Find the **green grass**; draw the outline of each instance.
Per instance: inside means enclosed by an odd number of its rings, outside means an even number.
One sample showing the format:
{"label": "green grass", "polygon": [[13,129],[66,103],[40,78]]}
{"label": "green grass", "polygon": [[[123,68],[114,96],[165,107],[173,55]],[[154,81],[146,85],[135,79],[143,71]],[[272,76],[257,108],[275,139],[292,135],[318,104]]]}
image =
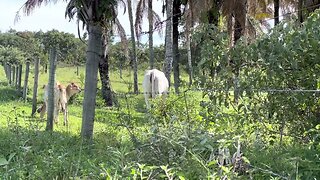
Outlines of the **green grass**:
{"label": "green grass", "polygon": [[[40,119],[38,114],[34,117],[30,117],[31,111],[31,103],[33,79],[33,74],[30,73],[28,101],[23,102],[16,90],[12,87],[7,86],[3,70],[0,70],[0,80],[1,84],[0,89],[0,134],[1,138],[0,142],[1,146],[0,151],[0,178],[29,178],[33,179],[46,177],[64,179],[68,179],[68,177],[77,177],[77,172],[80,174],[87,174],[94,173],[93,177],[99,177],[99,173],[105,174],[96,169],[100,169],[99,164],[112,164],[116,157],[109,161],[111,153],[118,153],[117,148],[112,148],[119,146],[132,146],[127,131],[119,124],[123,123],[120,117],[125,113],[116,108],[106,108],[101,105],[97,105],[94,132],[94,136],[96,144],[90,153],[86,151],[79,138],[81,128],[82,112],[81,100],[83,95],[81,93],[73,104],[69,106],[69,127],[62,126],[63,117],[60,113],[59,123],[55,125],[53,134],[44,131],[46,123],[45,120]],[[81,77],[84,73],[84,68],[80,68],[80,76],[76,76],[76,68],[73,67],[57,68],[56,79],[65,84],[71,82],[75,82],[81,84]],[[128,100],[131,106],[140,107],[141,113],[132,110],[130,120],[144,122],[140,119],[145,119],[143,109],[144,101],[142,96],[140,97]],[[111,74],[113,89],[117,92],[127,92],[126,85],[125,81],[130,82],[128,72],[123,74],[124,79],[119,80],[116,73]],[[41,71],[39,78],[38,100],[39,104],[42,100],[43,91],[41,86],[47,83],[48,79],[48,75]],[[8,166],[1,166],[3,159],[10,161]],[[92,157],[92,153],[100,155]],[[98,103],[103,100],[98,98]],[[110,167],[104,167],[104,169],[110,169]],[[80,148],[84,148],[82,153]],[[112,166],[118,166],[117,164]]]}
{"label": "green grass", "polygon": [[[0,105],[2,114],[5,114],[11,111],[13,107],[18,107],[17,111],[23,111],[27,115],[31,114],[31,107],[30,102],[32,97],[33,81],[33,69],[31,69],[31,73],[29,77],[29,86],[28,97],[29,101],[25,103],[20,99],[19,95],[14,88],[7,86],[1,86],[0,89],[1,94],[0,99],[1,103]],[[111,79],[112,89],[117,93],[122,93],[119,95],[120,101],[120,106],[126,106],[124,100],[120,99],[125,96],[124,93],[129,92],[128,86],[131,86],[131,81],[132,77],[129,71],[123,71],[123,78],[120,78],[118,73],[112,70],[111,75]],[[76,71],[76,67],[65,67],[56,69],[56,79],[63,84],[66,84],[72,82],[78,83],[83,89],[84,85],[80,82],[84,82],[84,67],[80,67],[79,72],[79,76],[77,76]],[[69,109],[70,129],[74,134],[79,134],[81,124],[82,110],[81,99],[82,101],[83,91],[75,101],[75,103],[70,105]],[[102,100],[98,98],[96,103],[101,105],[97,107],[96,112],[96,126],[95,130],[104,128],[106,119],[112,119],[116,117],[119,113],[116,109],[107,109],[102,106]],[[39,77],[38,96],[37,100],[39,105],[42,101],[43,91],[42,86],[48,83],[48,74],[41,69]],[[142,112],[145,112],[144,105],[144,98],[142,94],[141,95],[135,96],[133,100],[129,98],[128,103],[136,109]],[[6,80],[4,74],[3,69],[1,69],[0,72],[1,77],[0,81],[2,84],[6,84]],[[144,72],[142,70],[139,74],[140,81],[143,77]],[[59,125],[57,130],[63,130],[64,127],[62,127]],[[63,118],[60,114],[60,123]],[[102,85],[98,82],[98,88]],[[141,83],[139,83],[139,87],[141,90]],[[143,117],[141,114],[137,117]],[[109,114],[104,112],[109,111]],[[36,117],[40,116],[37,113]],[[127,95],[128,97],[133,95]]]}
{"label": "green grass", "polygon": [[[226,176],[230,179],[267,179],[284,177],[290,179],[311,179],[320,175],[319,160],[320,147],[318,143],[302,144],[285,137],[283,147],[269,143],[279,137],[272,134],[262,134],[261,139],[257,139],[257,130],[265,128],[261,124],[246,120],[246,114],[242,114],[231,108],[225,108],[213,115],[214,109],[204,109],[200,103],[203,99],[201,92],[188,91],[179,95],[171,94],[164,105],[154,102],[154,109],[147,111],[145,107],[143,95],[125,94],[132,90],[132,71],[123,71],[123,78],[120,79],[118,71],[112,71],[110,75],[113,89],[116,93],[119,105],[111,108],[104,107],[100,96],[98,96],[95,117],[93,144],[89,145],[80,138],[82,115],[82,107],[83,93],[79,94],[69,108],[69,127],[63,126],[63,117],[61,113],[59,123],[54,125],[54,132],[45,131],[46,121],[39,118],[39,113],[34,117],[30,117],[33,79],[29,80],[30,89],[27,102],[23,102],[15,89],[7,85],[3,70],[0,67],[0,179],[146,179],[150,176],[154,179],[184,178],[189,179],[220,179]],[[243,174],[239,175],[229,170],[231,166],[222,167],[218,166],[215,160],[219,148],[226,146],[230,148],[231,156],[235,151],[233,144],[234,138],[240,136],[242,140],[242,151],[249,160],[251,167]],[[76,67],[64,67],[57,69],[56,79],[63,83],[74,82],[81,84],[84,76],[84,67],[80,68],[80,76],[76,76]],[[43,91],[40,87],[47,82],[48,74],[41,72],[40,77],[38,102],[41,103]],[[144,71],[139,71],[139,82],[142,81]],[[188,78],[183,72],[183,80]],[[320,134],[317,129],[312,132]],[[139,86],[141,90],[141,82]]]}
{"label": "green grass", "polygon": [[[24,103],[14,87],[7,86],[3,70],[4,69],[0,69],[0,80],[1,84],[0,89],[1,94],[0,99],[0,136],[2,137],[0,141],[0,172],[2,172],[0,178],[8,179],[27,178],[35,179],[45,177],[63,179],[67,179],[70,177],[93,178],[110,176],[121,179],[128,176],[145,175],[138,172],[137,170],[136,174],[130,174],[133,169],[139,169],[139,162],[143,163],[144,160],[138,160],[140,155],[134,150],[138,143],[143,143],[140,141],[148,141],[149,135],[143,135],[150,130],[150,115],[146,112],[143,94],[135,95],[125,93],[132,92],[132,72],[124,70],[122,79],[116,71],[112,71],[110,76],[111,78],[112,88],[115,92],[119,103],[117,107],[109,108],[103,106],[102,99],[98,96],[95,116],[94,133],[94,144],[88,147],[84,145],[80,137],[82,114],[82,104],[83,94],[78,95],[73,104],[69,105],[69,126],[67,127],[62,125],[63,116],[60,114],[59,123],[54,125],[54,133],[45,132],[46,123],[44,119],[40,119],[37,113],[34,118],[30,116],[31,112],[31,103],[33,84],[33,75],[31,70],[29,82],[28,101]],[[84,68],[80,67],[80,75],[76,76],[76,67],[63,67],[56,70],[56,79],[64,84],[71,82],[75,82],[82,85],[84,74]],[[38,100],[39,106],[42,101],[43,90],[41,87],[48,82],[48,75],[42,69],[39,77]],[[141,82],[145,71],[139,71],[139,82]],[[176,97],[180,102],[184,102],[182,98]],[[138,142],[131,138],[139,137]],[[178,103],[176,101],[168,102],[172,104]],[[139,83],[139,88],[141,92],[141,83]],[[167,165],[163,164],[156,163],[160,165]]]}

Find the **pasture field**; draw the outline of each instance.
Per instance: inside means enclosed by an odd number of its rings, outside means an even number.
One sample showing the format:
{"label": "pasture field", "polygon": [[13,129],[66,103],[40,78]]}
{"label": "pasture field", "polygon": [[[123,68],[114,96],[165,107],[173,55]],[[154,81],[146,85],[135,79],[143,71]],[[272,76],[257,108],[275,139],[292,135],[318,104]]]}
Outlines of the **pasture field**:
{"label": "pasture field", "polygon": [[[315,179],[319,178],[320,170],[319,148],[315,144],[303,145],[290,141],[290,138],[284,139],[284,146],[272,145],[271,141],[279,137],[260,136],[263,140],[257,138],[256,129],[266,128],[260,125],[231,119],[244,119],[230,109],[224,109],[218,116],[226,116],[225,121],[205,121],[211,111],[204,111],[202,93],[187,91],[179,95],[171,94],[164,104],[155,101],[153,109],[149,111],[145,110],[144,98],[142,94],[138,95],[126,94],[127,90],[132,90],[130,83],[132,78],[129,71],[123,71],[123,78],[119,78],[119,72],[111,72],[112,89],[116,92],[118,104],[111,108],[104,107],[101,97],[97,98],[94,129],[94,143],[89,145],[80,138],[83,92],[76,96],[69,108],[69,127],[63,126],[63,117],[60,113],[60,120],[58,125],[54,125],[54,132],[45,131],[46,120],[39,119],[39,114],[31,118],[31,102],[32,92],[29,91],[28,102],[23,102],[14,88],[7,85],[3,69],[0,67],[0,179],[219,179],[228,177],[230,179]],[[65,84],[71,81],[78,83],[83,88],[83,75],[84,69],[80,67],[80,75],[76,76],[76,67],[57,68],[56,79]],[[236,172],[234,166],[227,164],[223,166],[218,165],[221,150],[231,152],[222,154],[225,161],[235,153],[237,142],[241,142],[241,151],[244,155],[243,160],[239,163]],[[40,87],[47,83],[48,75],[41,71],[39,81],[39,92],[38,101],[40,106],[43,92]],[[140,91],[144,71],[139,71],[139,85]],[[29,79],[30,90],[32,89],[33,79]],[[185,73],[182,79],[187,79]]]}
{"label": "pasture field", "polygon": [[[149,127],[143,125],[149,118],[146,114],[144,99],[143,94],[138,95],[126,94],[132,87],[131,81],[132,77],[129,71],[124,71],[121,79],[118,72],[112,72],[111,77],[112,89],[116,92],[118,104],[117,107],[111,108],[104,107],[100,95],[97,99],[97,105],[95,118],[94,137],[95,144],[91,147],[85,147],[79,136],[81,128],[81,124],[83,92],[77,95],[74,101],[69,107],[69,127],[62,126],[63,118],[61,113],[59,117],[59,123],[54,126],[54,133],[45,132],[46,123],[44,119],[40,119],[37,112],[34,118],[30,116],[33,84],[33,69],[31,68],[30,72],[28,98],[27,102],[23,102],[19,94],[14,87],[8,87],[3,68],[0,69],[0,131],[1,135],[0,146],[0,179],[21,178],[28,178],[35,179],[47,177],[62,179],[67,179],[70,177],[76,177],[87,178],[80,174],[85,174],[89,177],[109,176],[116,177],[121,177],[118,171],[126,172],[126,177],[131,170],[130,165],[138,165],[125,162],[135,156],[134,145],[129,133],[132,125],[136,126],[134,134],[139,135]],[[84,68],[80,66],[80,73],[77,77],[75,67],[63,67],[56,70],[56,79],[63,84],[74,82],[84,86]],[[41,105],[43,93],[42,86],[48,82],[48,75],[42,69],[39,76],[38,101],[38,107]],[[139,80],[142,81],[144,70],[139,73]],[[94,150],[87,154],[86,149]],[[140,92],[142,87],[140,82],[139,84]]]}

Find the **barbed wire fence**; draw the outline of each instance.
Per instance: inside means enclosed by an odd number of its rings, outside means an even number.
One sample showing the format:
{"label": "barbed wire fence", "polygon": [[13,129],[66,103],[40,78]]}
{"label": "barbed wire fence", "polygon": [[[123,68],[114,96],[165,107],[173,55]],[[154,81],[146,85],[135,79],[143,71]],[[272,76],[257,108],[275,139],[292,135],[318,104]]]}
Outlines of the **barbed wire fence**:
{"label": "barbed wire fence", "polygon": [[[197,88],[188,88],[181,92],[180,92],[178,96],[168,104],[165,106],[172,106],[176,102],[182,99],[184,100],[184,104],[188,121],[190,121],[188,101],[187,93],[192,92],[218,92],[235,91],[233,90],[217,88],[213,89]],[[316,89],[283,89],[269,88],[251,89],[243,88],[245,89],[238,88],[237,91],[241,90],[246,92],[267,93],[280,93],[284,94],[303,93],[315,93],[319,94],[320,90]],[[118,110],[120,113],[120,107],[122,106],[127,110],[128,120],[132,120],[133,117],[131,113],[132,102],[129,100],[131,96],[135,96],[148,94],[152,94],[152,92],[138,92],[138,93],[127,91],[129,92],[114,92],[114,96],[117,98],[124,98],[124,105],[120,105],[118,102]],[[291,12],[286,13],[278,16],[278,17],[267,18],[262,21],[268,21],[273,20],[277,18],[284,17],[294,14],[307,9],[308,8],[314,8],[319,7],[319,4],[311,6]],[[159,30],[159,28],[162,28],[163,24],[167,22],[171,18],[167,18],[162,21],[156,23],[152,31],[144,31],[140,32],[140,36],[146,35]],[[127,124],[120,124],[119,126],[125,127],[128,131],[133,142],[138,143],[138,141],[135,136],[133,130],[131,126]],[[129,88],[130,82],[122,78],[121,79]],[[169,95],[177,93],[170,91],[165,93]],[[172,16],[179,16],[183,15],[181,12]],[[127,37],[131,37],[131,35],[126,35]],[[243,28],[247,28],[250,26],[246,26]],[[181,54],[180,52],[176,54]]]}
{"label": "barbed wire fence", "polygon": [[[134,104],[137,99],[133,97],[144,95],[150,95],[154,93],[150,92],[140,92],[136,93],[132,92],[114,92],[115,96],[123,99],[122,103],[117,103],[117,109],[119,116],[120,122],[117,126],[124,127],[127,131],[133,143],[138,151],[140,150],[141,146],[140,142],[139,137],[135,131],[138,131],[132,123],[135,117],[131,114],[137,109],[134,108]],[[175,105],[178,101],[183,104],[183,108],[179,108],[185,115],[185,119],[188,125],[186,130],[190,133],[192,129],[191,125],[192,119],[192,115],[189,114],[192,113],[192,108],[191,102],[194,98],[192,94],[193,93],[218,92],[229,92],[231,93],[235,90],[231,90],[224,88],[216,88],[212,89],[202,88],[189,87],[178,93],[171,91],[161,93],[155,92],[155,94],[160,95],[168,95],[171,101],[166,101],[162,105],[165,111],[173,109]],[[262,93],[278,93],[278,94],[291,96],[293,94],[301,94],[320,95],[320,89],[287,89],[265,88],[256,89],[250,88],[244,88],[240,90],[245,92]],[[142,112],[146,114],[146,117],[153,117],[153,112],[146,108],[143,101],[141,109],[146,109]],[[164,112],[164,119],[171,115]],[[280,133],[278,132],[267,129],[266,130],[271,133]],[[126,112],[125,113],[120,109],[124,108]],[[261,121],[262,126],[265,126],[264,122]],[[170,97],[173,94],[177,96]],[[153,123],[157,126],[159,124]],[[160,102],[153,102],[156,103],[162,103]],[[204,99],[204,97],[201,98]]]}
{"label": "barbed wire fence", "polygon": [[[124,98],[126,103],[126,108],[130,107],[129,100],[128,102],[128,97],[135,96],[144,95],[148,95],[150,99],[152,99],[151,95],[164,95],[169,96],[173,94],[178,95],[175,100],[172,100],[171,103],[174,103],[184,98],[184,101],[187,108],[188,104],[187,93],[197,93],[218,92],[227,92],[231,93],[235,91],[234,89],[220,88],[213,88],[215,89],[209,88],[201,88],[189,87],[178,93],[174,91],[169,91],[160,93],[158,92],[149,92],[141,91],[136,93],[131,91],[125,92],[114,92],[115,97],[118,98]],[[256,93],[274,93],[289,94],[287,95],[294,94],[319,94],[320,96],[320,89],[287,89],[265,88],[256,89],[252,88],[244,88],[238,87],[236,90],[238,91]],[[170,106],[172,105],[168,104],[166,105]]]}

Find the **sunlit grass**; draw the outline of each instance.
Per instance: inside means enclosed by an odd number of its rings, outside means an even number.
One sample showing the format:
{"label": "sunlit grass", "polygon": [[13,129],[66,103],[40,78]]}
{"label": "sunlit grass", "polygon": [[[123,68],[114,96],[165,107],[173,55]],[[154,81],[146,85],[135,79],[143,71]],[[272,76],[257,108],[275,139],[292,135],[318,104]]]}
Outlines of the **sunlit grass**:
{"label": "sunlit grass", "polygon": [[[107,108],[103,107],[102,99],[98,97],[97,100],[97,104],[95,116],[96,122],[95,120],[94,134],[110,130],[111,126],[116,127],[120,124],[114,124],[120,122],[119,118],[121,113],[120,109],[129,110],[131,114],[130,119],[135,122],[144,122],[146,110],[145,108],[144,97],[142,93],[142,81],[145,70],[141,70],[138,72],[139,90],[141,93],[137,95],[127,94],[128,92],[133,93],[133,70],[123,70],[121,78],[118,70],[110,70],[110,76],[112,89],[116,94],[117,108]],[[0,120],[0,125],[3,127],[8,127],[6,116],[10,117],[14,117],[14,113],[18,114],[21,119],[27,119],[28,121],[37,123],[40,130],[44,130],[46,125],[46,119],[40,119],[38,113],[35,114],[35,117],[31,117],[31,107],[32,93],[34,81],[34,70],[32,65],[30,71],[28,85],[28,101],[23,103],[23,101],[14,87],[6,86],[1,86],[0,89],[1,93],[0,98],[0,114],[4,115]],[[68,106],[69,110],[69,126],[67,127],[63,126],[63,114],[59,114],[59,123],[54,125],[54,131],[65,132],[75,135],[79,135],[81,130],[82,112],[83,109],[81,100],[83,99],[83,90],[74,103]],[[56,70],[56,80],[65,85],[72,82],[78,83],[83,88],[84,84],[85,70],[83,66],[79,67],[77,76],[77,67],[58,67]],[[38,88],[38,98],[37,96],[38,107],[41,106],[43,93],[43,85],[47,84],[48,80],[49,74],[45,72],[43,68],[40,68]],[[0,68],[0,81],[3,85],[7,82],[3,68]],[[19,125],[24,127],[28,125],[22,121]],[[25,67],[23,67],[22,86],[24,81],[24,73]],[[98,81],[98,89],[102,85]]]}

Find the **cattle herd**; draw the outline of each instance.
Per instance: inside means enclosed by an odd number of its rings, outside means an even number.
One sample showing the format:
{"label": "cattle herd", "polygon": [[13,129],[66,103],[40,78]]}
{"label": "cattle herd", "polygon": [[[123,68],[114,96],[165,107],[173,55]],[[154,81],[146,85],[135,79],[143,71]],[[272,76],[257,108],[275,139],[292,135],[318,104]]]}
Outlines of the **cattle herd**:
{"label": "cattle herd", "polygon": [[[169,87],[169,83],[164,73],[156,69],[146,70],[144,77],[143,83],[142,83],[144,94],[146,106],[149,110],[150,108],[149,98],[154,98],[158,96],[165,95],[162,97],[166,97],[168,92]],[[81,92],[81,88],[76,84],[72,82],[65,87],[60,82],[56,82],[54,86],[54,111],[53,109],[54,114],[53,118],[55,123],[58,123],[58,117],[60,110],[64,115],[64,125],[68,125],[68,111],[67,104],[70,98],[77,93]],[[40,113],[40,117],[43,118],[46,113],[48,109],[48,96],[49,98],[48,89],[48,84],[43,86],[44,91],[43,104],[38,108],[37,112]]]}

